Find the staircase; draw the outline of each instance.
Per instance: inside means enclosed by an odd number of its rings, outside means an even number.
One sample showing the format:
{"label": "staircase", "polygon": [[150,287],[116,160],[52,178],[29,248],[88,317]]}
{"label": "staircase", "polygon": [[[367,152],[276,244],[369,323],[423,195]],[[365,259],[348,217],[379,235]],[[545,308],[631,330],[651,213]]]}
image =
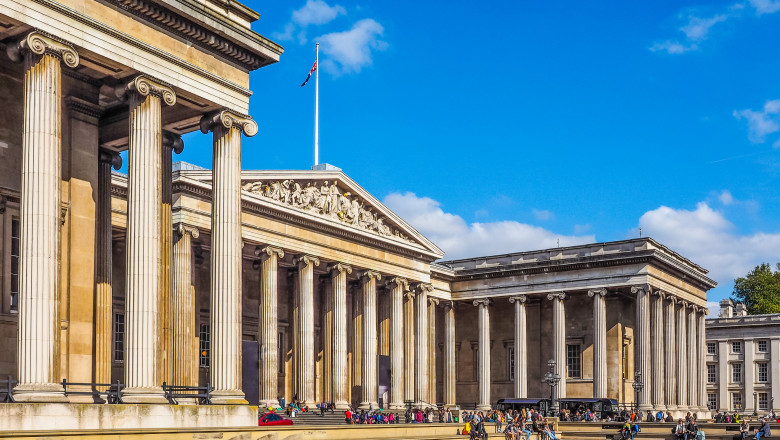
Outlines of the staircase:
{"label": "staircase", "polygon": [[334,410],[334,412],[326,411],[322,417],[318,409],[317,411],[297,412],[295,417],[291,419],[295,425],[304,426],[323,426],[346,425],[343,411]]}

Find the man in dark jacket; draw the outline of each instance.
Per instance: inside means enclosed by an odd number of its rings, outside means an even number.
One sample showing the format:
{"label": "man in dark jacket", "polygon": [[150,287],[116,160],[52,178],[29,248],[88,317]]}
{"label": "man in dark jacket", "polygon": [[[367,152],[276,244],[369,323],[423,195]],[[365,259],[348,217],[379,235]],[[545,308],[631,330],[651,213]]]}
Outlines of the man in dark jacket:
{"label": "man in dark jacket", "polygon": [[693,417],[689,419],[688,423],[685,428],[686,434],[685,436],[686,440],[696,439],[696,435],[698,431],[699,430],[697,424],[696,426],[695,417],[694,419]]}
{"label": "man in dark jacket", "polygon": [[758,440],[762,438],[766,438],[770,437],[771,433],[770,431],[770,427],[766,420],[762,418],[760,427],[756,430],[755,436],[755,440]]}

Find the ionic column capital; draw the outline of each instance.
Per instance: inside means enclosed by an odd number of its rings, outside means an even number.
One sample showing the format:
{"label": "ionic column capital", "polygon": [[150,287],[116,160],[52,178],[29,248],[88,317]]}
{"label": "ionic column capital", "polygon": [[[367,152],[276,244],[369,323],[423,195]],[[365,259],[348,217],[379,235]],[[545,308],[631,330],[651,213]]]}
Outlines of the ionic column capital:
{"label": "ionic column capital", "polygon": [[361,278],[366,282],[368,282],[372,280],[381,280],[381,273],[377,271],[371,270],[366,270],[361,274]]}
{"label": "ionic column capital", "polygon": [[401,287],[403,292],[405,293],[409,291],[409,282],[406,278],[400,277],[394,277],[386,282],[385,285],[388,288],[393,289],[397,287]]}
{"label": "ionic column capital", "polygon": [[331,272],[332,275],[338,275],[345,272],[348,274],[351,274],[353,270],[351,266],[345,263],[343,263],[339,262],[328,267],[328,272]]}
{"label": "ionic column capital", "polygon": [[563,300],[567,298],[567,294],[565,292],[561,291],[562,292],[556,292],[550,293],[547,295],[547,299],[550,300],[554,300],[558,299],[559,300]]}
{"label": "ionic column capital", "polygon": [[594,297],[598,294],[601,298],[606,296],[608,292],[606,288],[600,288],[598,289],[592,289],[588,290],[587,295],[590,297]]}
{"label": "ionic column capital", "polygon": [[676,296],[669,294],[668,294],[665,299],[666,299],[673,305],[674,305],[680,301]]}
{"label": "ionic column capital", "polygon": [[186,225],[182,223],[177,223],[175,230],[179,237],[183,237],[185,234],[189,234],[193,238],[197,239],[199,236],[199,230],[197,227]]}
{"label": "ionic column capital", "polygon": [[428,305],[431,306],[431,305],[435,307],[436,305],[437,307],[440,301],[438,298],[428,297]]}
{"label": "ionic column capital", "polygon": [[73,68],[77,67],[79,63],[79,57],[77,52],[71,44],[61,39],[38,30],[31,32],[15,44],[10,44],[7,49],[7,54],[12,61],[18,62],[22,61],[24,52],[27,52],[39,55],[49,54],[62,60],[68,67]]}
{"label": "ionic column capital", "polygon": [[445,311],[456,308],[455,307],[455,305],[453,301],[442,301],[441,304]]}
{"label": "ionic column capital", "polygon": [[135,93],[142,97],[153,96],[160,98],[166,105],[171,106],[176,103],[176,95],[171,86],[159,80],[150,77],[146,75],[140,75],[135,77],[125,84],[116,89],[115,93],[118,98],[123,98],[131,93]]}
{"label": "ionic column capital", "polygon": [[649,294],[651,293],[651,289],[649,283],[648,285],[644,285],[632,286],[631,289],[631,293],[633,294],[637,294],[641,291],[647,293],[645,294]]}
{"label": "ionic column capital", "polygon": [[264,247],[256,246],[254,253],[256,257],[260,257],[264,259],[275,255],[279,258],[284,258],[284,253],[283,249],[269,245]]}
{"label": "ionic column capital", "polygon": [[516,295],[518,296],[509,297],[509,302],[515,304],[513,303],[519,302],[517,303],[523,304],[527,302],[527,295]]}
{"label": "ionic column capital", "polygon": [[419,283],[413,287],[413,290],[417,292],[418,294],[429,293],[433,291],[434,289],[433,285],[430,283]]}
{"label": "ionic column capital", "polygon": [[294,260],[299,269],[302,269],[310,265],[319,266],[320,262],[319,258],[315,256],[309,255],[304,255],[299,257]]}
{"label": "ionic column capital", "polygon": [[257,134],[258,130],[258,126],[251,116],[242,114],[228,110],[219,111],[207,114],[202,117],[200,123],[200,129],[204,134],[214,130],[214,127],[221,126],[227,129],[234,128],[240,129],[247,137],[251,137]]}
{"label": "ionic column capital", "polygon": [[164,147],[171,148],[175,154],[181,154],[184,148],[184,144],[181,136],[175,133],[164,130],[162,138],[162,146]]}
{"label": "ionic column capital", "polygon": [[488,306],[491,304],[491,300],[488,298],[484,298],[486,299],[478,299],[473,301],[473,305],[476,306]]}
{"label": "ionic column capital", "polygon": [[100,148],[98,152],[98,160],[100,163],[109,164],[111,165],[113,169],[117,170],[121,169],[123,161],[119,153],[113,151],[108,149]]}

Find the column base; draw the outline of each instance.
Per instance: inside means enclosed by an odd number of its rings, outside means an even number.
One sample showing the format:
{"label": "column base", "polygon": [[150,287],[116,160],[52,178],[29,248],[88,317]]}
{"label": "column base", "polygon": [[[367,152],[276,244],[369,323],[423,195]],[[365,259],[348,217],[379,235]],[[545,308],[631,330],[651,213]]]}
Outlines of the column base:
{"label": "column base", "polygon": [[65,396],[64,391],[61,385],[56,383],[50,384],[21,384],[16,386],[13,391],[14,401],[22,403],[68,403],[69,399]]}
{"label": "column base", "polygon": [[122,390],[121,400],[125,403],[158,404],[169,404],[168,400],[164,396],[163,391],[161,387],[134,387],[132,388],[126,388]]}
{"label": "column base", "polygon": [[638,407],[639,411],[641,411],[645,413],[649,410],[653,411],[652,410],[654,409],[652,405],[648,404],[640,404]]}
{"label": "column base", "polygon": [[370,409],[374,410],[379,408],[378,402],[374,401],[370,401],[372,402],[362,402],[358,405],[358,409],[363,410],[368,410]]}
{"label": "column base", "polygon": [[338,400],[334,402],[335,409],[340,410],[345,410],[350,408],[350,403],[344,400],[338,401]]}
{"label": "column base", "polygon": [[393,402],[389,403],[389,409],[392,410],[404,410],[406,409],[405,405],[401,402]]}
{"label": "column base", "polygon": [[211,400],[213,404],[228,405],[247,405],[248,403],[243,392],[240,390],[220,390],[212,393],[211,396]]}
{"label": "column base", "polygon": [[476,406],[476,410],[479,411],[488,411],[492,409],[490,405],[491,404],[480,404]]}

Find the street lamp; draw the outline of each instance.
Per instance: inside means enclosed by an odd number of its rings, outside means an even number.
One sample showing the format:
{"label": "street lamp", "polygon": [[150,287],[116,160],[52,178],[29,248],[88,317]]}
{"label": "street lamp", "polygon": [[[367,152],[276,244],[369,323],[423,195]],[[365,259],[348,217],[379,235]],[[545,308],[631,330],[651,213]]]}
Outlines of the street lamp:
{"label": "street lamp", "polygon": [[635,391],[635,402],[636,410],[638,413],[639,405],[639,395],[642,390],[644,386],[642,379],[642,375],[641,371],[637,370],[634,376],[634,382],[632,385]]}
{"label": "street lamp", "polygon": [[754,411],[753,416],[757,416],[759,414],[757,413],[758,407],[757,392],[753,392],[754,402]]}
{"label": "street lamp", "polygon": [[557,408],[557,401],[554,397],[554,389],[557,385],[561,379],[560,375],[555,372],[556,362],[554,359],[550,359],[547,363],[549,370],[544,376],[544,380],[550,387],[550,412],[552,412],[551,416],[555,416],[555,412],[554,408]]}

